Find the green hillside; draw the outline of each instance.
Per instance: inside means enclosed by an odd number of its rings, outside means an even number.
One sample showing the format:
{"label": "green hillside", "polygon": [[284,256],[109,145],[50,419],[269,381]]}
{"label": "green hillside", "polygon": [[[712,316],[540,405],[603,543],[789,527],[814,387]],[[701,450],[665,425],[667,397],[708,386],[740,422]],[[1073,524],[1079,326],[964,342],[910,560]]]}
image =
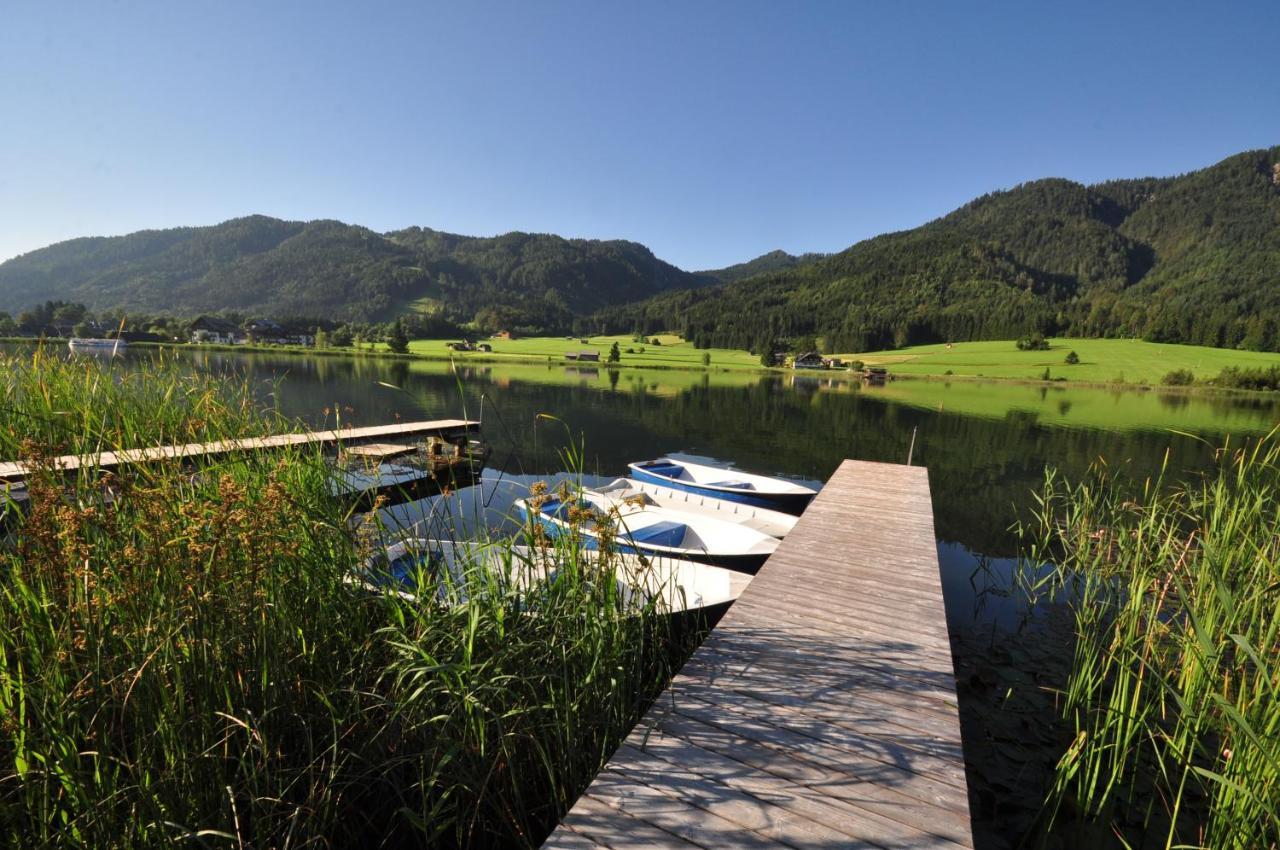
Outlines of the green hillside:
{"label": "green hillside", "polygon": [[[884,365],[894,374],[1041,380],[1047,369],[1051,378],[1074,382],[1146,384],[1159,385],[1165,375],[1176,370],[1187,370],[1196,381],[1205,382],[1216,377],[1225,369],[1263,369],[1280,368],[1280,354],[1229,350],[1200,346],[1146,342],[1141,340],[1056,338],[1049,340],[1049,350],[1031,351],[1018,350],[1012,340],[971,342],[914,346],[895,350],[843,355],[849,359],[857,358],[869,365]],[[1076,352],[1076,362],[1067,364],[1067,354]]]}
{"label": "green hillside", "polygon": [[96,311],[116,307],[153,313],[188,315],[226,310],[275,316],[308,316],[363,321],[383,320],[410,310],[438,312],[456,321],[476,320],[493,327],[566,328],[577,317],[611,304],[633,301],[667,289],[700,285],[703,280],[659,260],[643,245],[622,241],[572,240],[545,234],[512,233],[490,238],[467,237],[419,228],[383,234],[335,221],[291,222],[253,215],[208,227],[146,231],[119,237],[75,239],[32,252],[0,264],[0,309],[15,312],[52,298],[80,302]]}
{"label": "green hillside", "polygon": [[767,273],[781,271],[820,260],[828,255],[817,253],[808,253],[801,255],[792,255],[781,250],[775,250],[745,262],[718,269],[700,271],[694,273],[710,282],[721,283],[730,283]]}
{"label": "green hillside", "polygon": [[1138,337],[1156,341],[1268,350],[1280,349],[1280,151],[1279,147],[1239,154],[1206,169],[1178,177],[1123,180],[1087,186],[1060,179],[1046,179],[983,196],[948,215],[916,229],[880,236],[818,261],[695,292],[673,292],[600,312],[592,329],[603,332],[676,330],[704,345],[761,350],[780,340],[807,340],[827,351],[865,351],[932,342],[1014,338],[1036,329],[1048,335]]}

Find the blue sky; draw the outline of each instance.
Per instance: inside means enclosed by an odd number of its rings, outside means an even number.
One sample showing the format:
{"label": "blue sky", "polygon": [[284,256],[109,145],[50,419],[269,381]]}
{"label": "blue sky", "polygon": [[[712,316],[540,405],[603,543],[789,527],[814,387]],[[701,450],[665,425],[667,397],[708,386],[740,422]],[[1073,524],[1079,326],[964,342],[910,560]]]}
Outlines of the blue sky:
{"label": "blue sky", "polygon": [[385,231],[415,224],[474,235],[523,230],[640,241],[682,268],[718,267],[779,247],[792,252],[838,250],[868,236],[921,224],[987,191],[1048,175],[1090,182],[1114,177],[1173,174],[1202,167],[1240,150],[1280,144],[1280,2],[1251,3],[702,3],[381,3],[30,3],[9,1],[0,15],[0,259],[76,236],[211,223],[254,212],[297,219],[336,218]]}

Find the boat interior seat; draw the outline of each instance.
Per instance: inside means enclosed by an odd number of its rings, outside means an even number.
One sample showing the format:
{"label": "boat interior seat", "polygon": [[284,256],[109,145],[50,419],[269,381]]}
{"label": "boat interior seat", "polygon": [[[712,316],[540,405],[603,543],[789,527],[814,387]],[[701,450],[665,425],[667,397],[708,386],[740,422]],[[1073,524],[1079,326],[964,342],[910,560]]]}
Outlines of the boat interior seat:
{"label": "boat interior seat", "polygon": [[756,488],[750,482],[734,480],[727,480],[723,481],[711,482],[711,486],[716,486],[734,489],[749,490],[753,490]]}
{"label": "boat interior seat", "polygon": [[634,542],[658,546],[675,547],[681,545],[689,528],[683,523],[672,521],[662,521],[627,532],[627,536]]}
{"label": "boat interior seat", "polygon": [[652,464],[643,464],[639,467],[646,471],[659,476],[674,479],[679,479],[683,477],[686,471],[681,465],[672,463],[654,463]]}

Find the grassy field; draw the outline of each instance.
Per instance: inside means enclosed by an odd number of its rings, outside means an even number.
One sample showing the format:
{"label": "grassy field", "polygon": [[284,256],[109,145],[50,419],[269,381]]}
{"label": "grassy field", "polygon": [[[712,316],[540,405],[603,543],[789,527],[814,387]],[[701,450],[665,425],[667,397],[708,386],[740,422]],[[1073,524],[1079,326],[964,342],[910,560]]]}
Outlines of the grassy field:
{"label": "grassy field", "polygon": [[630,335],[581,337],[535,337],[510,340],[482,340],[494,347],[492,352],[453,352],[447,346],[450,340],[415,340],[410,343],[410,353],[435,357],[450,357],[460,360],[530,359],[564,361],[564,354],[585,351],[598,352],[602,362],[606,359],[613,343],[617,342],[621,352],[621,365],[629,367],[670,368],[703,368],[705,354],[710,354],[712,368],[760,368],[759,358],[749,352],[729,349],[699,349],[675,334],[661,334],[647,339],[658,339],[662,345],[655,346],[648,342],[635,342]]}
{"label": "grassy field", "polygon": [[1006,381],[950,381],[900,380],[881,386],[862,387],[860,391],[866,396],[879,397],[925,409],[991,419],[1019,418],[1023,422],[1043,425],[1116,430],[1156,430],[1161,429],[1242,434],[1264,433],[1275,427],[1280,411],[1275,403],[1263,403],[1257,398],[1233,394],[1152,390],[1084,386],[1029,384]]}
{"label": "grassy field", "polygon": [[[890,351],[838,355],[845,359],[860,359],[868,365],[886,365],[891,372],[904,375],[946,375],[993,378],[1041,380],[1047,368],[1052,379],[1063,378],[1069,381],[1105,383],[1116,382],[1158,384],[1167,372],[1177,369],[1189,369],[1198,381],[1214,377],[1225,367],[1259,367],[1280,366],[1280,354],[1243,351],[1196,346],[1152,343],[1136,340],[1094,339],[1055,339],[1049,351],[1018,351],[1013,341],[988,341],[916,346]],[[1075,351],[1080,362],[1072,366],[1063,362],[1070,351]]]}

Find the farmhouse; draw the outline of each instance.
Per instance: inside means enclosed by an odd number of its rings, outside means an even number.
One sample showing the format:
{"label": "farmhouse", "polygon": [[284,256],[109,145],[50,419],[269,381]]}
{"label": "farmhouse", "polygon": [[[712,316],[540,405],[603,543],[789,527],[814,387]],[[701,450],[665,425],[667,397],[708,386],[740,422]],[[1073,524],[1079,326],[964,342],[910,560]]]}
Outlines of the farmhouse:
{"label": "farmhouse", "polygon": [[811,351],[797,355],[793,362],[793,368],[798,369],[823,369],[827,368],[827,364],[819,352]]}
{"label": "farmhouse", "polygon": [[245,334],[235,323],[223,318],[208,316],[200,316],[190,324],[190,339],[192,343],[238,344],[245,341]]}
{"label": "farmhouse", "polygon": [[293,325],[286,326],[268,319],[255,319],[246,324],[247,334],[251,342],[259,344],[269,344],[311,346],[315,343],[314,335],[310,328]]}

